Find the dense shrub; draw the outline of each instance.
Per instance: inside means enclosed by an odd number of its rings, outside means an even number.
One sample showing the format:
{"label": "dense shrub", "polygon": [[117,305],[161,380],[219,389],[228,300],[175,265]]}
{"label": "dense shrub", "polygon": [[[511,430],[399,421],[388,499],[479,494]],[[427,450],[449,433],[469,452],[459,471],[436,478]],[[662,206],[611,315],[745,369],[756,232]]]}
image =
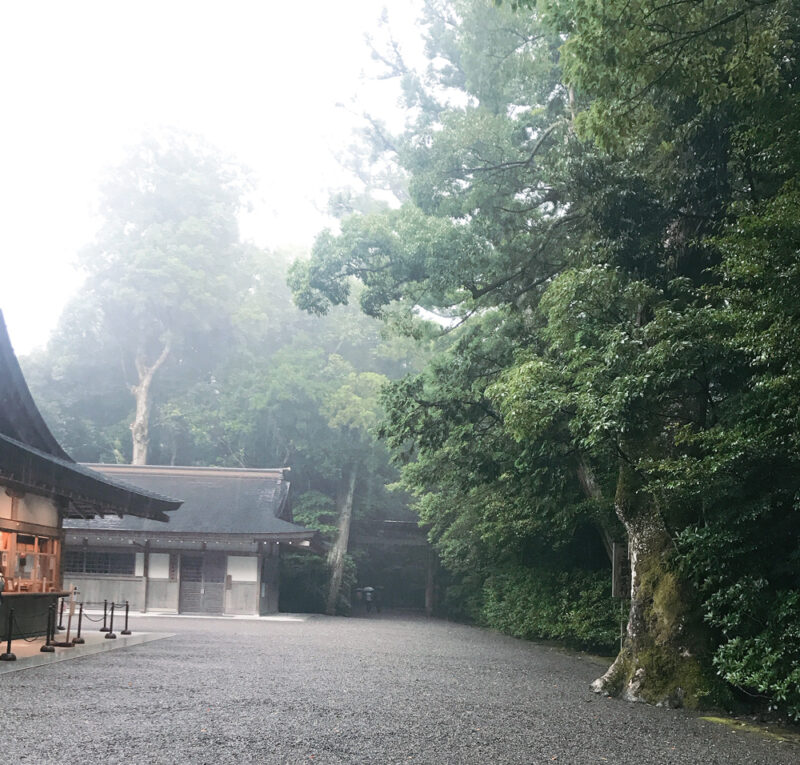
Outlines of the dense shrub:
{"label": "dense shrub", "polygon": [[613,650],[618,640],[619,632],[619,606],[610,596],[609,573],[579,570],[559,571],[518,566],[506,569],[490,577],[485,583],[482,619],[484,624],[514,636],[527,639],[550,639],[562,641],[571,646],[599,650]]}
{"label": "dense shrub", "polygon": [[718,517],[702,526],[687,529],[677,538],[684,572],[696,588],[705,621],[711,632],[714,666],[721,677],[749,697],[759,699],[796,719],[800,719],[800,549],[797,545],[797,508],[790,502],[754,503],[749,508],[741,501],[720,512]]}
{"label": "dense shrub", "polygon": [[[280,583],[279,610],[283,612],[306,613],[324,613],[330,578],[330,570],[324,558],[315,554],[281,554],[280,565]],[[336,609],[338,614],[348,615],[351,607],[349,595],[356,578],[356,567],[351,557],[346,555],[343,577]]]}
{"label": "dense shrub", "polygon": [[484,600],[483,591],[484,578],[479,572],[461,573],[454,573],[443,568],[438,575],[438,598],[436,604],[436,614],[454,621],[468,623],[478,623],[482,621],[482,613]]}
{"label": "dense shrub", "polygon": [[774,597],[770,617],[761,630],[749,635],[736,635],[719,646],[713,661],[720,675],[728,682],[740,688],[750,689],[768,698],[772,706],[787,713],[796,720],[800,719],[800,591],[779,593]]}

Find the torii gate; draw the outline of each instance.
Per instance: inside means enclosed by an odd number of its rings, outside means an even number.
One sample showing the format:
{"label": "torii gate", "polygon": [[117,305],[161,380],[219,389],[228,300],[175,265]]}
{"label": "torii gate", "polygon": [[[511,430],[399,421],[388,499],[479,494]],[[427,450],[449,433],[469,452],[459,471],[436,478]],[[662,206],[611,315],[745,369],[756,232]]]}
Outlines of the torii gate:
{"label": "torii gate", "polygon": [[431,616],[435,605],[435,573],[437,562],[437,556],[427,537],[427,531],[414,522],[387,520],[381,521],[355,521],[351,527],[350,542],[349,547],[384,547],[389,548],[408,547],[427,548],[426,565],[425,610],[427,616]]}

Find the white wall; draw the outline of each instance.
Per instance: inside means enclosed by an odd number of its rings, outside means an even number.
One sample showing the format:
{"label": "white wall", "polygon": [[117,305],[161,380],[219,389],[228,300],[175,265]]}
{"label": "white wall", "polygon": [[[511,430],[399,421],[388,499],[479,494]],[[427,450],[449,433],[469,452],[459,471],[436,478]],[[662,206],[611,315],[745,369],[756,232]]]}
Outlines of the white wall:
{"label": "white wall", "polygon": [[258,558],[255,556],[239,556],[227,555],[227,573],[233,582],[249,582],[256,583],[258,579]]}
{"label": "white wall", "polygon": [[[142,610],[144,603],[144,580],[129,577],[101,576],[94,576],[90,574],[67,573],[64,578],[64,584],[67,589],[71,585],[75,585],[78,589],[79,593],[77,600],[83,603],[85,608],[102,609],[103,601],[114,602],[119,605],[128,599],[131,610]],[[117,608],[115,619],[115,629],[122,628],[117,620],[124,616],[124,609]],[[89,629],[90,625],[84,622],[84,629]]]}
{"label": "white wall", "polygon": [[169,563],[170,557],[169,553],[150,553],[149,558],[149,562],[148,579],[169,579]]}
{"label": "white wall", "polygon": [[[58,526],[58,511],[53,501],[35,494],[27,493],[23,497],[16,500],[16,510],[13,519],[21,522],[53,527],[55,530]],[[12,519],[12,498],[7,495],[4,487],[0,484],[0,518]]]}

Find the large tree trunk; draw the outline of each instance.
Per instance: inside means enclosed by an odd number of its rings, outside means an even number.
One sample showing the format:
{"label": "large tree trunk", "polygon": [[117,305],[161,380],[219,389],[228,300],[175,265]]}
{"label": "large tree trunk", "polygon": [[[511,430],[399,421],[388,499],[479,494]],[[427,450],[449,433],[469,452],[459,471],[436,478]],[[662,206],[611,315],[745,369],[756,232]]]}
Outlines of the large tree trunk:
{"label": "large tree trunk", "polygon": [[357,474],[357,470],[354,465],[350,470],[344,488],[338,499],[339,520],[337,538],[328,555],[328,562],[331,572],[328,596],[326,606],[326,613],[330,615],[335,614],[338,597],[343,575],[344,565],[344,558],[348,547],[354,495]]}
{"label": "large tree trunk", "polygon": [[147,465],[147,460],[149,440],[149,424],[152,405],[151,387],[154,375],[164,362],[170,353],[170,344],[167,342],[157,360],[152,365],[148,365],[143,351],[138,353],[135,362],[138,379],[138,383],[130,387],[131,392],[135,399],[136,405],[135,417],[130,426],[132,434],[132,465]]}
{"label": "large tree trunk", "polygon": [[710,684],[698,660],[689,625],[691,620],[686,596],[672,565],[673,544],[654,499],[642,489],[640,477],[629,463],[621,462],[615,501],[616,511],[628,534],[631,568],[631,597],[628,625],[620,653],[607,672],[591,685],[596,692],[619,695],[628,700],[693,706],[708,693]]}
{"label": "large tree trunk", "polygon": [[[579,482],[587,499],[596,500],[602,500],[603,494],[593,470],[585,458],[580,457],[577,463],[576,470]],[[608,528],[599,521],[595,521],[595,525],[600,536],[610,562],[613,564],[613,549],[614,539]]]}

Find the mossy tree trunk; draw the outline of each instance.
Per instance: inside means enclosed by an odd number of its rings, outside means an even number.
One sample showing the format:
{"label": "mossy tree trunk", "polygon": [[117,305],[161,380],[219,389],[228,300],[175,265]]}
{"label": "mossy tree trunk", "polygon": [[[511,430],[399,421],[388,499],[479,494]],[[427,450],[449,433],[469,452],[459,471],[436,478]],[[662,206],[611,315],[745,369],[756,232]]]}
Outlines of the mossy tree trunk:
{"label": "mossy tree trunk", "polygon": [[710,683],[699,662],[690,625],[692,621],[688,599],[673,566],[673,543],[653,497],[643,490],[640,477],[628,462],[623,461],[620,466],[615,502],[616,513],[626,528],[629,545],[631,572],[630,608],[627,628],[620,653],[607,672],[591,685],[596,692],[619,696],[631,701],[696,706],[709,691]]}

